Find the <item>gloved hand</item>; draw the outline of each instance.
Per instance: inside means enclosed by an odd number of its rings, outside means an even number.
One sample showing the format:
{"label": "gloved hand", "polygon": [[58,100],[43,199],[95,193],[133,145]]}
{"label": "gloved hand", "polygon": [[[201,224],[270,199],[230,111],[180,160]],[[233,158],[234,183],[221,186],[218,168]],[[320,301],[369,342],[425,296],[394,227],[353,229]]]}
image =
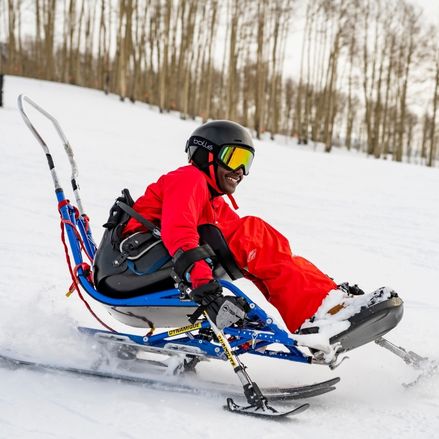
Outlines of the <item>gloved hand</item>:
{"label": "gloved hand", "polygon": [[231,296],[223,296],[221,285],[215,280],[195,289],[190,293],[192,300],[200,304],[201,311],[206,311],[209,317],[220,330],[231,325],[243,319],[250,308],[247,303],[243,298]]}
{"label": "gloved hand", "polygon": [[360,288],[359,288],[357,284],[351,285],[350,286],[348,282],[345,282],[337,286],[338,289],[343,291],[351,295],[362,295],[366,293]]}
{"label": "gloved hand", "polygon": [[212,269],[206,261],[201,260],[196,262],[195,262],[193,267],[190,272],[190,280],[193,290],[203,285],[213,281]]}

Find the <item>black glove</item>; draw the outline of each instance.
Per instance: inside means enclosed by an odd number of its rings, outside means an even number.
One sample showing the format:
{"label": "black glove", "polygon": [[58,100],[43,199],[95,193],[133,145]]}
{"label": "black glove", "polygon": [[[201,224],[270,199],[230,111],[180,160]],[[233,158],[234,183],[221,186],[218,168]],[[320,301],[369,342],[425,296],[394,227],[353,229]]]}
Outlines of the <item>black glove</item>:
{"label": "black glove", "polygon": [[189,321],[193,322],[200,316],[202,312],[206,311],[209,317],[220,330],[227,327],[243,319],[250,308],[245,300],[241,297],[227,296],[223,296],[221,285],[215,280],[191,291],[190,295],[192,300],[201,305],[191,317]]}
{"label": "black glove", "polygon": [[348,282],[345,282],[337,286],[338,289],[343,291],[351,295],[362,295],[366,293],[360,288],[359,288],[357,284],[351,285],[350,286]]}

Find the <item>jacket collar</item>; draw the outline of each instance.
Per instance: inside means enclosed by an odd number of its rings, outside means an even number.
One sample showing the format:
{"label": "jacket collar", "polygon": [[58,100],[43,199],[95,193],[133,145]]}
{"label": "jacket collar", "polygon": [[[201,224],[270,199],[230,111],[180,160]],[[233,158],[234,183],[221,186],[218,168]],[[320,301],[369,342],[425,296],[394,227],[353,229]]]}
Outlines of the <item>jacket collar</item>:
{"label": "jacket collar", "polygon": [[209,191],[213,200],[213,198],[225,195],[228,197],[234,209],[238,211],[239,207],[234,197],[230,194],[226,194],[222,192],[218,185],[216,181],[215,174],[215,169],[212,163],[206,171],[200,169],[200,170],[205,178],[208,185]]}

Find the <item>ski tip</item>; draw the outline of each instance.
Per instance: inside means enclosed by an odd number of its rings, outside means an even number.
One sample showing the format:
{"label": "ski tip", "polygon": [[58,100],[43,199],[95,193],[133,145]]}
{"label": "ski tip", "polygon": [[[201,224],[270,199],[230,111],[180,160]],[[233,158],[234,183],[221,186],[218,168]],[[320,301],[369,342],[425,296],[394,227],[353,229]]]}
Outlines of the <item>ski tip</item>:
{"label": "ski tip", "polygon": [[309,403],[305,403],[285,414],[299,414],[303,412],[309,408],[310,408],[310,404]]}

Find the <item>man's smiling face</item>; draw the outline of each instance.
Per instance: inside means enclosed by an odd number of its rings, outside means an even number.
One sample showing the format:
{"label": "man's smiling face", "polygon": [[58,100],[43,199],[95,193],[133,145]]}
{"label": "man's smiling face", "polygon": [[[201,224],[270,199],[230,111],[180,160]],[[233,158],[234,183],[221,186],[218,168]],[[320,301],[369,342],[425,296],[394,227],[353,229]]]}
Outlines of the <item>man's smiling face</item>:
{"label": "man's smiling face", "polygon": [[232,171],[228,170],[224,168],[219,165],[216,170],[218,186],[225,194],[233,194],[235,191],[238,185],[244,178],[244,173],[242,168]]}

